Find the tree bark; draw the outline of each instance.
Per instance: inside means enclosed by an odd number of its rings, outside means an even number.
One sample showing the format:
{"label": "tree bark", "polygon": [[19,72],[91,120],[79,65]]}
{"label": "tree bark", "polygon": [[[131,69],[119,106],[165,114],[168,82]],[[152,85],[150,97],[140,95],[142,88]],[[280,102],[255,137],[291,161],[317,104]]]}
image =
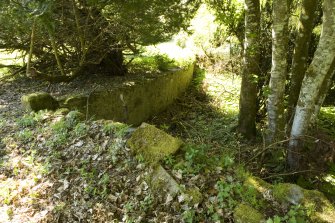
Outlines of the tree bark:
{"label": "tree bark", "polygon": [[246,138],[250,140],[254,139],[256,135],[256,125],[255,125],[257,109],[257,79],[260,74],[259,62],[260,62],[259,42],[260,32],[260,4],[259,0],[245,0],[245,29],[244,52],[244,61],[242,74],[242,78],[240,98],[239,119],[238,128],[240,133]]}
{"label": "tree bark", "polygon": [[316,16],[316,11],[319,0],[303,0],[301,7],[300,19],[297,36],[295,42],[295,47],[293,55],[291,73],[291,84],[289,92],[288,100],[288,104],[287,119],[288,126],[291,126],[292,122],[294,109],[297,103],[301,86],[307,67],[308,51],[310,43],[312,32],[314,27],[314,23]]}
{"label": "tree bark", "polygon": [[277,139],[279,140],[285,136],[284,101],[285,85],[287,73],[288,32],[288,22],[289,16],[290,0],[273,0],[273,17],[272,40],[272,62],[270,84],[270,93],[268,99],[268,128],[267,143],[270,143]]}
{"label": "tree bark", "polygon": [[300,151],[303,145],[301,139],[306,133],[308,129],[312,115],[314,111],[316,103],[320,96],[320,90],[329,71],[335,58],[335,2],[332,0],[324,0],[323,7],[323,20],[322,31],[318,47],[316,51],[312,62],[308,68],[304,77],[295,113],[291,133],[287,156],[287,163],[291,169],[298,169],[299,167]]}

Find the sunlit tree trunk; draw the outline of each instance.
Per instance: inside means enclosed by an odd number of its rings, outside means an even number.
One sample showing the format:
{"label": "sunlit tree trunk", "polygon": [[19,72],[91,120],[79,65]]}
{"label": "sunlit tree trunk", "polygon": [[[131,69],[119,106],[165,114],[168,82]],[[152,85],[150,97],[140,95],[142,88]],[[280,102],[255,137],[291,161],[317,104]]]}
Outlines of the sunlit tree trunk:
{"label": "sunlit tree trunk", "polygon": [[288,101],[287,121],[290,127],[293,117],[293,112],[296,105],[298,99],[301,86],[307,67],[308,51],[311,38],[312,31],[314,27],[314,21],[316,17],[316,11],[319,0],[303,0],[301,7],[300,20],[298,28],[298,31],[295,42],[295,47],[293,55],[291,73],[291,84],[289,92]]}
{"label": "sunlit tree trunk", "polygon": [[245,0],[245,29],[244,52],[244,60],[242,76],[242,80],[240,98],[239,125],[239,131],[242,135],[248,139],[253,139],[256,134],[256,128],[255,123],[257,108],[256,102],[257,94],[257,78],[260,72],[259,63],[260,57],[259,48],[260,26],[260,4],[259,0]]}
{"label": "sunlit tree trunk", "polygon": [[292,127],[287,159],[288,164],[291,169],[295,169],[299,168],[299,152],[302,146],[302,142],[301,139],[307,131],[310,123],[311,117],[315,109],[315,105],[320,96],[320,90],[325,80],[335,58],[335,4],[334,0],[324,0],[323,7],[323,20],[322,31],[318,47],[316,51],[312,62],[306,72],[302,85],[296,109]]}
{"label": "sunlit tree trunk", "polygon": [[290,0],[273,0],[273,17],[272,40],[272,62],[270,84],[270,93],[268,98],[268,102],[267,106],[268,110],[268,129],[267,142],[270,143],[277,139],[281,139],[285,134],[284,127],[285,129],[284,108],[284,101],[285,85],[287,73],[288,32],[288,24]]}

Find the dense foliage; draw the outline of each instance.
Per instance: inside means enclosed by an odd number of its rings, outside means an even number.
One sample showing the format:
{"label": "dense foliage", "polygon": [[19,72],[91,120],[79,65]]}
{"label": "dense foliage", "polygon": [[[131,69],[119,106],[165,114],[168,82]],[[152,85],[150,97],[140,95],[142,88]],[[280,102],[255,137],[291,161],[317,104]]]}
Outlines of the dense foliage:
{"label": "dense foliage", "polygon": [[1,25],[0,48],[8,50],[21,50],[27,53],[31,50],[34,67],[41,71],[56,75],[60,73],[64,75],[70,75],[85,72],[96,72],[123,75],[126,71],[124,60],[124,54],[135,54],[139,52],[140,46],[152,44],[168,40],[173,34],[186,27],[198,4],[198,1],[162,0],[151,1],[147,0],[125,1],[76,0],[66,1],[33,0],[6,0],[0,2],[0,19]]}

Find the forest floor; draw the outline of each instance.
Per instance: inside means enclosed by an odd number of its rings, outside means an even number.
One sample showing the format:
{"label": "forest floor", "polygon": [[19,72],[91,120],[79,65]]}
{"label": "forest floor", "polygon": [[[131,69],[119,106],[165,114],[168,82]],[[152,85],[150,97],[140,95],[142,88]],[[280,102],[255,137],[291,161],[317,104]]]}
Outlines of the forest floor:
{"label": "forest floor", "polygon": [[[237,204],[242,202],[246,192],[242,190],[243,179],[251,172],[256,175],[277,182],[285,181],[283,161],[283,156],[278,153],[277,159],[264,165],[260,163],[264,148],[260,137],[260,143],[252,146],[244,142],[239,135],[235,133],[237,122],[239,87],[240,79],[232,74],[221,75],[205,74],[196,77],[191,88],[167,110],[147,121],[172,135],[181,138],[186,144],[177,154],[165,158],[162,164],[183,188],[198,188],[201,193],[196,203],[188,203],[183,196],[170,197],[160,191],[155,191],[146,184],[145,180],[152,171],[148,165],[130,152],[126,145],[126,141],[129,136],[129,126],[123,124],[104,121],[80,121],[75,112],[65,116],[61,113],[43,111],[36,113],[27,113],[22,110],[20,100],[21,96],[28,93],[48,90],[48,84],[24,78],[10,79],[0,84],[0,222],[182,222],[233,222],[233,211]],[[279,216],[285,216],[289,209],[278,208],[274,203],[268,217],[272,217],[274,213]],[[323,122],[325,127],[333,124],[329,119],[332,113],[325,112]],[[309,180],[301,179],[307,186],[311,186]],[[327,143],[332,143],[330,138]]]}

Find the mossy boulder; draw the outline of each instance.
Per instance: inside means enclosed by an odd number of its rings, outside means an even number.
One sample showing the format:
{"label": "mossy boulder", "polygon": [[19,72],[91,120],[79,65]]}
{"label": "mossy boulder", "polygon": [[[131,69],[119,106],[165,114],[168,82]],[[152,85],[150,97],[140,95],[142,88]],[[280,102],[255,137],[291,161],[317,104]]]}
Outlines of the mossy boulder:
{"label": "mossy boulder", "polygon": [[335,209],[329,200],[325,197],[323,193],[313,190],[306,190],[295,184],[285,183],[281,183],[272,185],[259,178],[250,176],[252,177],[247,177],[244,183],[244,187],[252,188],[256,191],[257,195],[257,199],[262,199],[266,202],[265,198],[272,200],[273,199],[281,205],[285,207],[289,207],[291,205],[300,205],[309,212],[309,216],[307,216],[310,222],[323,223],[331,223],[335,222]]}
{"label": "mossy boulder", "polygon": [[321,223],[334,223],[335,221],[335,209],[333,205],[330,202],[324,195],[324,194],[318,191],[314,190],[304,190],[304,197],[302,200],[302,205],[308,209],[314,210],[311,215],[310,218],[312,222]]}
{"label": "mossy boulder", "polygon": [[38,93],[34,93],[27,95],[22,96],[21,101],[24,108],[29,111],[34,111],[36,112],[40,110],[46,110],[44,109],[51,110],[57,110],[55,109],[59,108],[59,104],[56,99],[51,96],[50,94],[44,92],[40,92]]}
{"label": "mossy boulder", "polygon": [[257,210],[253,208],[246,204],[242,203],[238,205],[237,206],[234,210],[234,219],[236,223],[258,223],[265,222],[265,216]]}
{"label": "mossy boulder", "polygon": [[314,190],[307,190],[300,187],[298,185],[285,183],[281,183],[273,186],[273,195],[276,200],[284,205],[291,204],[298,204],[303,206],[306,210],[310,210],[309,219],[310,217],[311,222],[324,223],[331,223],[335,222],[335,208],[330,202],[324,195],[324,194],[318,191]]}
{"label": "mossy boulder", "polygon": [[175,138],[161,130],[152,125],[147,124],[143,123],[140,127],[135,130],[130,138],[127,142],[127,145],[135,154],[140,155],[148,162],[155,163],[159,161],[163,158],[168,155],[173,154],[179,149],[183,142],[179,139]]}
{"label": "mossy boulder", "polygon": [[289,205],[291,204],[295,205],[300,204],[304,196],[304,194],[303,190],[300,186],[293,184],[285,183],[281,183],[276,185],[273,187],[273,195],[275,199],[279,202],[283,204]]}

